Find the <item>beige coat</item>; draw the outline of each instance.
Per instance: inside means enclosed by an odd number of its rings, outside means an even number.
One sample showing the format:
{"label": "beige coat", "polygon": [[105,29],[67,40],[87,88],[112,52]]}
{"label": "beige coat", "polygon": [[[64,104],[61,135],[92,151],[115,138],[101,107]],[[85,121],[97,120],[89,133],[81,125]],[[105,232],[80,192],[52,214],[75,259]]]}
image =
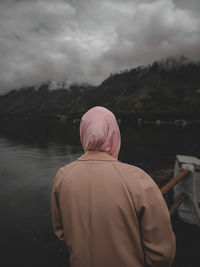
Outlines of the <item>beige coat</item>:
{"label": "beige coat", "polygon": [[56,236],[60,239],[64,241],[71,255],[70,259],[71,267],[141,267],[146,266],[167,267],[171,266],[175,253],[175,238],[172,230],[169,213],[165,202],[159,189],[152,179],[142,170],[134,166],[123,163],[115,159],[105,152],[95,151],[88,151],[76,161],[69,164],[60,169],[57,174],[54,181],[52,197],[52,213],[53,225]]}

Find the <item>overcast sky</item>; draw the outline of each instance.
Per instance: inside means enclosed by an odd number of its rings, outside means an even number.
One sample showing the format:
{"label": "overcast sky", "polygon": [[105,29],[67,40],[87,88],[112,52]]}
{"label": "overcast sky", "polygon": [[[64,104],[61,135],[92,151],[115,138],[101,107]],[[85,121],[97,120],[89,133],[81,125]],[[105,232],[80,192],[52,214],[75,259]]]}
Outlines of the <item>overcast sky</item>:
{"label": "overcast sky", "polygon": [[0,93],[5,92],[11,89],[36,84],[50,80],[97,84],[101,82],[111,73],[149,63],[170,56],[178,56],[182,54],[192,59],[200,59],[200,0],[160,0],[156,1],[150,0],[26,0],[0,0]]}

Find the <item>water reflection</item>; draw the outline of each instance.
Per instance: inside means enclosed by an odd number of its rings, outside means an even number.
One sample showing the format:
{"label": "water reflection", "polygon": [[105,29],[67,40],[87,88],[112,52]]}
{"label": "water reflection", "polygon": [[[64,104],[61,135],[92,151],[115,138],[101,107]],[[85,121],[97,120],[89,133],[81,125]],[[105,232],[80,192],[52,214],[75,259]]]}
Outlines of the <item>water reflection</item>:
{"label": "water reflection", "polygon": [[67,144],[74,145],[80,145],[78,128],[71,123],[65,123],[60,121],[48,120],[29,120],[12,119],[8,120],[1,120],[0,129],[0,137],[4,137],[8,138],[15,143],[28,145],[32,147],[46,148],[49,146],[49,142],[55,143],[57,147],[57,145]]}
{"label": "water reflection", "polygon": [[[154,126],[145,125],[141,126],[122,123],[120,126],[122,141],[121,150],[119,155],[119,159],[129,163],[143,166],[150,169],[158,169],[167,167],[174,164],[175,156],[177,154],[184,154],[196,156],[200,155],[199,137],[200,135],[200,126],[195,126],[189,125],[184,128],[175,127],[171,125],[158,126],[152,125]],[[19,145],[22,149],[29,146],[30,153],[34,153],[34,149],[38,149],[47,156],[60,155],[65,157],[67,155],[73,155],[77,153],[82,153],[82,150],[79,137],[79,128],[74,126],[72,123],[66,123],[62,121],[44,120],[2,120],[0,124],[0,137],[6,138],[7,142],[9,141],[11,146]]]}
{"label": "water reflection", "polygon": [[76,138],[78,131],[74,132],[73,128],[69,131],[65,125],[56,124],[46,121],[2,121],[0,129],[0,178],[1,184],[0,189],[1,217],[0,224],[1,248],[2,256],[0,263],[3,266],[61,266],[66,260],[66,256],[59,251],[60,247],[52,232],[50,208],[50,200],[52,181],[58,168],[74,160],[82,154],[82,150]]}

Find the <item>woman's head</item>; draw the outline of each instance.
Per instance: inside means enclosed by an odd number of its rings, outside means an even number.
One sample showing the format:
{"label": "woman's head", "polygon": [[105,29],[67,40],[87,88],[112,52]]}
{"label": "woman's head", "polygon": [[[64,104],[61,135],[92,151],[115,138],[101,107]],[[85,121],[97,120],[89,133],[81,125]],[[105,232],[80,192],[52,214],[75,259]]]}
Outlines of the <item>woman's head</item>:
{"label": "woman's head", "polygon": [[108,152],[112,157],[117,158],[120,150],[121,140],[119,128],[115,117],[113,113],[104,107],[97,106],[92,108],[86,112],[83,116],[81,120],[80,127],[80,137],[82,145],[84,151],[92,150],[96,150]]}

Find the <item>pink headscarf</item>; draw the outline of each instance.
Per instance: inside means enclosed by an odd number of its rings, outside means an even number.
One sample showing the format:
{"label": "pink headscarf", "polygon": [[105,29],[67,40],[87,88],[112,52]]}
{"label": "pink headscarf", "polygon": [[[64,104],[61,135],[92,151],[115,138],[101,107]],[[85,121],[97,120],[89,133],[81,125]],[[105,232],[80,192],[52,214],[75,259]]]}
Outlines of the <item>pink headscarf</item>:
{"label": "pink headscarf", "polygon": [[84,151],[93,150],[98,150],[108,152],[112,157],[117,158],[120,150],[121,140],[119,128],[115,117],[112,112],[105,108],[100,106],[96,106],[87,111],[83,116],[81,120],[80,127],[80,137],[82,145]]}

